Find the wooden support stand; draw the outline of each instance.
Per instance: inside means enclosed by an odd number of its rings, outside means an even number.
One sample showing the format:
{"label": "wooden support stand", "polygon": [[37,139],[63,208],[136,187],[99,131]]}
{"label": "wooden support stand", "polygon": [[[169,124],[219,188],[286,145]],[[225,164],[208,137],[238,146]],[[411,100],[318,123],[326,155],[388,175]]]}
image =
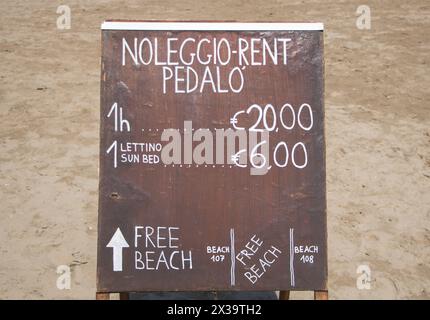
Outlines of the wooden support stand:
{"label": "wooden support stand", "polygon": [[109,300],[110,298],[110,294],[108,293],[101,293],[97,292],[96,295],[96,300]]}
{"label": "wooden support stand", "polygon": [[314,300],[328,300],[328,290],[321,290],[319,291],[314,291]]}
{"label": "wooden support stand", "polygon": [[[328,300],[328,290],[317,290],[315,291],[314,292],[314,300]],[[280,291],[279,296],[279,300],[289,300],[290,296],[290,291]]]}
{"label": "wooden support stand", "polygon": [[[110,293],[98,293],[100,292],[96,293],[96,300],[110,300]],[[120,295],[119,296],[120,300],[129,300],[129,292],[122,292],[118,294]]]}
{"label": "wooden support stand", "polygon": [[[316,290],[318,291],[314,291],[314,300],[328,300],[328,290]],[[96,293],[96,300],[110,300],[110,293],[98,293],[100,292]],[[290,291],[280,291],[279,296],[279,300],[289,300],[290,296]],[[123,292],[119,293],[120,300],[129,300],[129,293],[127,292]]]}
{"label": "wooden support stand", "polygon": [[290,296],[290,291],[280,291],[279,294],[279,300],[289,300]]}

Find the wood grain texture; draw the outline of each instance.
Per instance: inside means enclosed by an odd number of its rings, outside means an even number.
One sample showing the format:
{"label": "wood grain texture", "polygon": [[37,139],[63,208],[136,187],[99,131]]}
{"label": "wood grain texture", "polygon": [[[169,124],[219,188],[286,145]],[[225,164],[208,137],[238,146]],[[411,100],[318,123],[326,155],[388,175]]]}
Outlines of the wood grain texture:
{"label": "wood grain texture", "polygon": [[[101,292],[203,290],[303,290],[326,289],[327,269],[325,158],[323,82],[323,33],[318,31],[252,32],[216,32],[102,31],[102,38],[99,215],[97,287]],[[314,125],[311,131],[297,130],[282,130],[270,136],[270,151],[282,140],[291,146],[300,141],[306,145],[308,152],[308,166],[301,170],[288,166],[284,168],[273,167],[265,176],[251,176],[249,169],[205,166],[187,168],[158,165],[122,164],[113,169],[112,156],[105,153],[113,141],[159,142],[161,129],[182,128],[185,120],[193,121],[193,128],[207,128],[214,132],[216,128],[231,128],[229,121],[234,113],[256,103],[260,105],[273,104],[278,112],[287,101],[297,110],[303,102],[312,105]],[[244,70],[245,84],[243,92],[221,94],[208,91],[203,93],[175,94],[170,90],[164,95],[161,86],[161,70],[158,65],[136,66],[131,63],[121,66],[121,49],[123,37],[131,44],[134,38],[157,38],[160,42],[169,37],[179,38],[179,42],[189,37],[226,38],[231,43],[236,43],[238,38],[266,38],[270,42],[276,37],[292,38],[288,65],[247,66]],[[193,270],[134,270],[134,229],[135,225],[148,226],[179,226],[181,248],[193,251]],[[231,285],[231,259],[229,253],[222,263],[213,263],[206,251],[207,245],[230,246],[230,229],[234,229],[236,254],[243,248],[254,234],[264,241],[264,249],[273,245],[282,251],[281,255],[254,285],[243,274],[248,270],[236,260],[235,285]],[[106,246],[118,226],[131,246],[123,250],[124,271],[112,272],[112,249]],[[290,228],[294,228],[294,245],[318,245],[318,250],[313,263],[300,263],[298,254],[294,254],[294,287],[290,275]],[[106,116],[114,102],[123,107],[133,132],[114,132],[113,121]],[[248,128],[255,122],[257,116],[253,115],[241,123]],[[196,63],[193,67],[200,75],[204,68]],[[226,68],[234,68],[237,61],[232,61]],[[304,161],[301,155],[297,161]]]}

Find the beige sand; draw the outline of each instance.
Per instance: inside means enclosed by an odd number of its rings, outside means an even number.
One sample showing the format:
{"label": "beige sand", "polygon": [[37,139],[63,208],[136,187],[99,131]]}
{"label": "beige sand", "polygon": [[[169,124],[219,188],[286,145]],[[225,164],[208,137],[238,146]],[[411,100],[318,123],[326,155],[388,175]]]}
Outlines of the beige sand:
{"label": "beige sand", "polygon": [[[327,147],[329,238],[329,288],[331,298],[430,298],[430,83],[429,62],[430,4],[426,1],[367,1],[372,11],[372,30],[358,30],[355,24],[358,1],[237,1],[232,4],[228,1],[22,1],[3,1],[0,12],[0,192],[1,196],[0,213],[0,298],[94,298],[95,285],[98,161],[100,23],[107,18],[136,19],[203,19],[305,22],[320,21],[325,23]],[[56,286],[56,267],[63,264],[72,266],[72,285],[70,290],[58,290]],[[72,11],[72,30],[57,30],[56,25],[58,4],[68,4]],[[361,264],[368,264],[372,272],[371,290],[358,290],[356,286],[356,269]],[[292,298],[310,298],[310,293],[293,293]]]}

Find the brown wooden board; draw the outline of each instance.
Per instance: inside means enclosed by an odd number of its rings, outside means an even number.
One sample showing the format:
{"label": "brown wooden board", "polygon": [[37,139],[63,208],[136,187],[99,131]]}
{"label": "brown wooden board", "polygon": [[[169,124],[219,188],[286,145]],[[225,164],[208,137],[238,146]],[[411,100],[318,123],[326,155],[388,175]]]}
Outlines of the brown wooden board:
{"label": "brown wooden board", "polygon": [[[98,292],[232,290],[325,290],[327,277],[326,181],[325,172],[323,29],[303,27],[295,24],[210,24],[213,28],[201,23],[189,23],[186,27],[174,23],[114,22],[104,26],[102,31],[100,157],[97,287]],[[236,142],[233,154],[224,135],[241,135],[231,141]],[[266,159],[264,163],[255,153],[263,153]],[[243,149],[238,160],[230,157]],[[251,132],[263,128],[264,132]],[[206,65],[209,54],[212,60]]]}

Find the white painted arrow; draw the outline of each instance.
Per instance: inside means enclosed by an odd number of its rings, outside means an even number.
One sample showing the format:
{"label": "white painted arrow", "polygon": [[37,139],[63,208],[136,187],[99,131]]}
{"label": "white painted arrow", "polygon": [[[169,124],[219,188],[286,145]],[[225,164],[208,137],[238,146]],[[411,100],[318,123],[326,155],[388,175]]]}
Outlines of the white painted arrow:
{"label": "white painted arrow", "polygon": [[121,271],[123,270],[122,257],[122,252],[123,248],[127,248],[130,246],[129,245],[125,239],[120,229],[118,227],[117,229],[110,241],[107,245],[106,247],[110,247],[113,248],[113,271]]}

